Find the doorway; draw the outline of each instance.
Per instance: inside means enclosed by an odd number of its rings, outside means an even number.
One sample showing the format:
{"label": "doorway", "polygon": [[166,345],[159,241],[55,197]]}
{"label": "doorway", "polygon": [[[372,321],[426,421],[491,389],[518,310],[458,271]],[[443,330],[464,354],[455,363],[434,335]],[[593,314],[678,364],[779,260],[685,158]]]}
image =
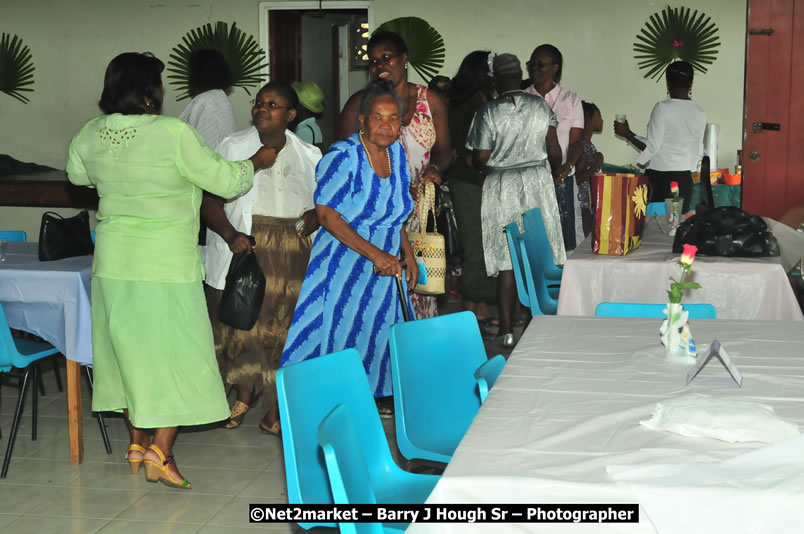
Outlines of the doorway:
{"label": "doorway", "polygon": [[804,211],[804,181],[800,175],[804,166],[804,92],[804,0],[748,0],[748,9],[743,146],[743,206],[747,212],[794,224],[800,223],[801,213],[797,216],[792,213],[796,209]]}
{"label": "doorway", "polygon": [[359,50],[374,26],[373,1],[308,1],[293,2],[262,2],[259,7],[260,17],[260,44],[268,53],[269,64],[267,73],[270,79],[290,81],[312,80],[321,88],[324,94],[324,110],[322,118],[318,121],[322,131],[324,150],[330,145],[333,139],[337,120],[344,103],[355,92],[365,86],[368,80],[367,62],[361,61]]}

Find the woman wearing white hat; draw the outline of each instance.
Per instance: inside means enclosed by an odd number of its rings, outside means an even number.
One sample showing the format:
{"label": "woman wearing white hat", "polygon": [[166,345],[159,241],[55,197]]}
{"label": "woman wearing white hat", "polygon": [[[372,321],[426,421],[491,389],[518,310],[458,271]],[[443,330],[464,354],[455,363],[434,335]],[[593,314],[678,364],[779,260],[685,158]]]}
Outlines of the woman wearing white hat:
{"label": "woman wearing white hat", "polygon": [[315,82],[309,81],[293,82],[292,86],[299,98],[299,105],[297,110],[297,114],[299,122],[296,127],[294,133],[304,141],[314,145],[320,149],[323,149],[323,138],[321,130],[316,121],[321,118],[324,107],[324,96],[322,90]]}

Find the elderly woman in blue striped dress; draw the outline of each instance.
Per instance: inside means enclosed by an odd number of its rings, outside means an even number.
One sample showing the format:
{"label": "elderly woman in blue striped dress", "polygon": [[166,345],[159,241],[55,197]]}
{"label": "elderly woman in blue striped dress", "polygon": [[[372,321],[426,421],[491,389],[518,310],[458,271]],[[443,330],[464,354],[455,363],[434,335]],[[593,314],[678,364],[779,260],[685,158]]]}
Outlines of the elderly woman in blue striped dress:
{"label": "elderly woman in blue striped dress", "polygon": [[[320,162],[316,170],[317,186],[314,197],[318,218],[322,227],[315,239],[309,263],[281,360],[282,366],[317,357],[347,348],[356,348],[361,355],[375,398],[389,397],[392,392],[388,338],[391,325],[404,319],[394,277],[403,277],[408,284],[416,280],[419,272],[403,225],[412,211],[413,203],[409,190],[410,177],[403,148],[397,139],[404,106],[389,82],[379,79],[366,87],[360,108],[360,132],[334,144]],[[383,401],[381,414],[389,414],[388,403]],[[413,315],[407,292],[404,301]]]}

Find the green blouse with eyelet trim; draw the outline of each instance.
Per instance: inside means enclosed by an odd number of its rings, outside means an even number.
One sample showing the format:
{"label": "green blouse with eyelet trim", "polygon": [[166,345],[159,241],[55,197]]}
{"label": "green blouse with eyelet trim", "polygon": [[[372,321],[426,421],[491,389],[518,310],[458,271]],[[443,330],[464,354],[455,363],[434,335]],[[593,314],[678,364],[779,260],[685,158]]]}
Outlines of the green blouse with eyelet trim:
{"label": "green blouse with eyelet trim", "polygon": [[179,119],[154,115],[133,115],[111,114],[93,118],[83,125],[70,144],[66,171],[72,183],[96,188],[100,199],[97,215],[96,245],[92,276],[124,280],[182,283],[201,281],[205,276],[198,248],[199,213],[203,189],[226,199],[240,195],[252,186],[254,169],[250,161],[226,161],[205,145],[200,135],[189,125]]}

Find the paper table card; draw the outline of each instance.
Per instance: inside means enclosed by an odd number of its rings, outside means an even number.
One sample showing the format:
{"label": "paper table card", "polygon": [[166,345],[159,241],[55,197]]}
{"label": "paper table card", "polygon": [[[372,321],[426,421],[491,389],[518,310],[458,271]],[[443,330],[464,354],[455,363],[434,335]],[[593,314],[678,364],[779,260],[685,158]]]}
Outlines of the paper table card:
{"label": "paper table card", "polygon": [[699,358],[698,362],[690,371],[687,376],[687,386],[694,379],[713,356],[717,356],[728,371],[737,384],[741,387],[743,378],[740,372],[724,348],[716,338],[710,345],[708,354],[704,358]]}

